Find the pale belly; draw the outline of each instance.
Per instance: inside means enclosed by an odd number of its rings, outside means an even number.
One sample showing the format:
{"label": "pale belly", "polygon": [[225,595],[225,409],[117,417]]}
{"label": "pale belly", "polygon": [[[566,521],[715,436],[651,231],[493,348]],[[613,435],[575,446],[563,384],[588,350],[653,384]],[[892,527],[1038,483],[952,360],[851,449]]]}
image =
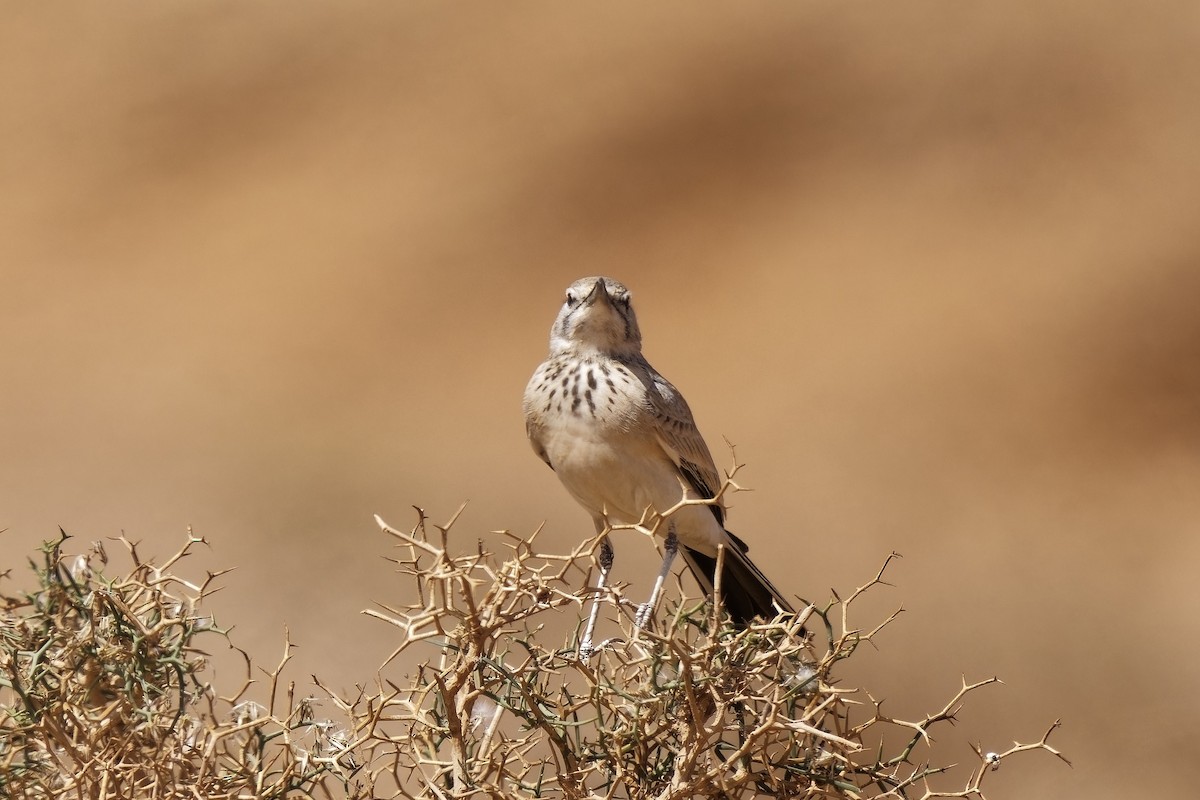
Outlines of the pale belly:
{"label": "pale belly", "polygon": [[[652,523],[654,515],[669,511],[685,497],[696,498],[694,491],[686,490],[679,471],[651,435],[608,428],[593,418],[565,415],[539,431],[539,438],[558,477],[568,491],[600,524],[605,515],[612,525]],[[715,556],[717,543],[725,541],[725,535],[708,506],[697,505],[681,508],[669,517],[680,541],[689,547]],[[666,537],[667,525],[660,525],[656,533]]]}

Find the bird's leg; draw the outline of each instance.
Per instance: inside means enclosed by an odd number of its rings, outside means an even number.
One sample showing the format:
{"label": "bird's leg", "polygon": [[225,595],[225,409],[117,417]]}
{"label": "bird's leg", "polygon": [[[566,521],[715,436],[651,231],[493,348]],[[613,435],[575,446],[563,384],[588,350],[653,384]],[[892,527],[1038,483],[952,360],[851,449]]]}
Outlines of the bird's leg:
{"label": "bird's leg", "polygon": [[670,521],[667,536],[664,543],[664,558],[649,601],[641,606],[635,619],[635,625],[639,628],[644,628],[649,622],[655,610],[662,593],[664,584],[678,550],[678,542],[674,524]]}
{"label": "bird's leg", "polygon": [[600,550],[598,558],[600,570],[592,606],[584,633],[579,644],[579,655],[582,660],[587,660],[594,651],[604,646],[608,642],[604,642],[598,647],[593,647],[592,639],[598,615],[601,598],[607,583],[608,575],[614,561],[615,554],[608,536],[606,534],[600,541]]}

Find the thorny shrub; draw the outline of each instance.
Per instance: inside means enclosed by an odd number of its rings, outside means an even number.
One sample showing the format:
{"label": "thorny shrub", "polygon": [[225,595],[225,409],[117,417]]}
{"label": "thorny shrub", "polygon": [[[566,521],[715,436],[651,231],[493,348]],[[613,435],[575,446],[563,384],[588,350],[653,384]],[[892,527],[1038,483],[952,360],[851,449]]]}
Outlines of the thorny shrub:
{"label": "thorny shrub", "polygon": [[[316,697],[300,695],[281,679],[292,645],[273,669],[257,670],[246,655],[247,678],[222,694],[210,683],[201,644],[228,637],[201,608],[219,575],[195,583],[173,574],[178,562],[203,541],[191,536],[181,550],[157,567],[123,536],[118,540],[131,567],[116,577],[107,576],[108,555],[98,542],[82,555],[64,556],[65,533],[31,562],[38,581],[31,591],[0,594],[0,797],[104,800],[315,797],[346,798],[745,798],[982,797],[986,774],[1017,753],[1039,749],[1063,758],[1047,741],[1057,722],[1039,740],[997,753],[983,753],[962,786],[936,789],[929,778],[944,771],[928,732],[954,719],[967,695],[997,679],[965,682],[944,707],[916,722],[886,718],[867,692],[838,686],[837,666],[894,619],[863,629],[850,620],[855,600],[882,581],[891,556],[873,579],[848,597],[738,630],[714,603],[689,600],[678,583],[651,626],[639,630],[619,587],[604,590],[622,634],[582,661],[576,645],[595,539],[564,555],[540,554],[532,537],[501,534],[509,552],[503,560],[480,545],[467,554],[451,555],[450,523],[434,527],[419,510],[415,527],[401,531],[377,520],[398,546],[397,565],[411,592],[400,604],[366,612],[395,626],[400,640],[388,663],[403,654],[420,662],[408,678],[391,680],[387,662],[351,697],[341,697],[314,678]],[[876,748],[885,728],[904,732],[893,753]],[[255,672],[265,675],[266,703],[248,699]],[[339,720],[317,719],[320,707],[333,707]]]}

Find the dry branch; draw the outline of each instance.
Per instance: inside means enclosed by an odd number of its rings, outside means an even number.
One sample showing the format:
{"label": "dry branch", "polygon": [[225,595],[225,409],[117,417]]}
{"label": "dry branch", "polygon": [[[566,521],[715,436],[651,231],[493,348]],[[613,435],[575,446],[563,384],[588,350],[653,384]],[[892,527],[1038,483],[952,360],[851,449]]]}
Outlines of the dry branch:
{"label": "dry branch", "polygon": [[[954,720],[968,696],[997,679],[964,683],[943,707],[915,722],[887,717],[867,692],[839,686],[837,667],[897,617],[861,627],[854,624],[854,601],[883,582],[891,555],[872,580],[847,597],[738,630],[718,606],[688,598],[678,583],[650,628],[633,626],[634,608],[616,588],[606,590],[618,635],[588,659],[580,660],[576,642],[592,566],[590,542],[565,555],[540,553],[531,537],[500,533],[504,559],[480,545],[455,555],[454,521],[435,527],[421,511],[409,531],[378,522],[397,547],[392,561],[407,583],[405,598],[367,613],[389,623],[399,642],[369,684],[342,698],[313,677],[314,695],[302,695],[283,677],[292,653],[288,637],[274,667],[258,670],[244,652],[246,678],[222,694],[209,681],[201,641],[226,636],[201,609],[218,575],[193,583],[173,573],[201,540],[190,536],[183,548],[157,567],[142,558],[135,543],[119,539],[131,568],[115,578],[104,575],[109,559],[100,544],[73,558],[61,554],[66,535],[46,547],[34,570],[39,585],[25,593],[4,593],[0,648],[0,796],[16,798],[166,798],[504,798],[745,798],[978,797],[986,774],[1014,755],[1038,749],[1060,757],[1047,738],[993,754],[975,746],[981,763],[959,787],[935,789],[930,779],[944,772],[928,732]],[[401,656],[418,665],[404,681],[388,678],[389,664]],[[894,753],[879,748],[888,730],[906,732]],[[334,707],[338,720],[316,718],[322,703]],[[253,701],[251,689],[263,683],[264,706]]]}

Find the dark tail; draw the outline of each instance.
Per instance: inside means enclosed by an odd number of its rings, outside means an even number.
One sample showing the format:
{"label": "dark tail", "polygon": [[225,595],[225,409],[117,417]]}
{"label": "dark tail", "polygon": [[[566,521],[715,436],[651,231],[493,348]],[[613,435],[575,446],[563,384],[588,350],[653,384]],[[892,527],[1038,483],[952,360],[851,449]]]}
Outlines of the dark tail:
{"label": "dark tail", "polygon": [[[723,603],[735,624],[743,626],[757,617],[771,619],[781,612],[794,614],[795,610],[784,596],[753,563],[746,554],[747,546],[733,534],[729,534],[732,544],[725,549],[721,589]],[[681,545],[680,551],[693,574],[706,593],[711,596],[714,592],[717,559]]]}

